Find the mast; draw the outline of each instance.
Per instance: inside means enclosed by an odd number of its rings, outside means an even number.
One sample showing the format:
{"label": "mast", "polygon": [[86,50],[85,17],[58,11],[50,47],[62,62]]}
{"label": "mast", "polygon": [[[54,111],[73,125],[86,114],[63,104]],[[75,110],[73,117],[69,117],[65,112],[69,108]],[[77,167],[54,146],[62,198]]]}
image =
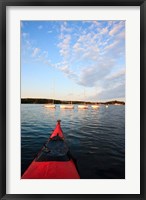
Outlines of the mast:
{"label": "mast", "polygon": [[53,103],[54,105],[55,93],[55,79],[53,82],[53,92],[52,90],[53,96]]}
{"label": "mast", "polygon": [[85,101],[85,86],[84,89],[84,104],[86,104]]}

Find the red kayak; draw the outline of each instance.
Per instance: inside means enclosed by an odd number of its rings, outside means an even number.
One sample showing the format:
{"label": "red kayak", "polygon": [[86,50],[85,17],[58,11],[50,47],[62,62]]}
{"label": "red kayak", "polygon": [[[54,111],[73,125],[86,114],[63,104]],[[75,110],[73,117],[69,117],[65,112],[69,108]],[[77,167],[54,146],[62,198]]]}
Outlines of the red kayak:
{"label": "red kayak", "polygon": [[35,159],[32,162],[28,168],[24,173],[22,176],[22,179],[79,179],[80,177],[75,163],[75,159],[72,156],[70,152],[66,143],[65,144],[63,133],[60,124],[60,120],[58,120],[55,129],[46,143],[42,148]]}

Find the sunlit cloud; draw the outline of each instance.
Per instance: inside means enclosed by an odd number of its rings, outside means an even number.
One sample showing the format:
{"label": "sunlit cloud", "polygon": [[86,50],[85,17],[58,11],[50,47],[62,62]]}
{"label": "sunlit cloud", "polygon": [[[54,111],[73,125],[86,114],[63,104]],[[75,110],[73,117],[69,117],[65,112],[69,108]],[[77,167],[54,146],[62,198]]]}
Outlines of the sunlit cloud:
{"label": "sunlit cloud", "polygon": [[121,21],[121,22],[115,25],[114,25],[112,29],[109,33],[110,36],[114,36],[115,34],[119,32],[124,25],[123,21]]}

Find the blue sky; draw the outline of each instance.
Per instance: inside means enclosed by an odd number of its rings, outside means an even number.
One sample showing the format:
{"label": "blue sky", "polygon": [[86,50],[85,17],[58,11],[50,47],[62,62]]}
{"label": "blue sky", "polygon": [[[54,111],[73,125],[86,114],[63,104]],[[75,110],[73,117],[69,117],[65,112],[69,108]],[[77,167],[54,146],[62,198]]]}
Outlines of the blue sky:
{"label": "blue sky", "polygon": [[125,100],[125,72],[126,68],[125,63],[125,21],[116,20],[112,21],[21,21],[21,98],[52,98],[64,100],[75,100],[98,101],[104,101],[116,99],[119,100]]}

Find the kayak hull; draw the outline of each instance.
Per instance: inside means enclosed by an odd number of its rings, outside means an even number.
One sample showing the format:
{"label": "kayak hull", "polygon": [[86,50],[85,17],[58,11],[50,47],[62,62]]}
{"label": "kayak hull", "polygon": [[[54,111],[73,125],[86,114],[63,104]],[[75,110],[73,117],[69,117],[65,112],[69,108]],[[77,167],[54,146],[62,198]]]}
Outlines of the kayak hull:
{"label": "kayak hull", "polygon": [[34,160],[22,177],[22,179],[78,179],[80,178],[75,166],[73,160],[69,160],[71,161],[62,162],[64,161],[59,162],[61,161],[40,162],[36,162]]}
{"label": "kayak hull", "polygon": [[28,168],[24,173],[21,178],[24,179],[79,179],[80,177],[76,166],[76,162],[72,155],[71,154],[67,145],[64,139],[63,133],[60,125],[60,121],[59,121],[56,126],[56,127],[47,142],[45,143],[35,159],[32,162]]}

